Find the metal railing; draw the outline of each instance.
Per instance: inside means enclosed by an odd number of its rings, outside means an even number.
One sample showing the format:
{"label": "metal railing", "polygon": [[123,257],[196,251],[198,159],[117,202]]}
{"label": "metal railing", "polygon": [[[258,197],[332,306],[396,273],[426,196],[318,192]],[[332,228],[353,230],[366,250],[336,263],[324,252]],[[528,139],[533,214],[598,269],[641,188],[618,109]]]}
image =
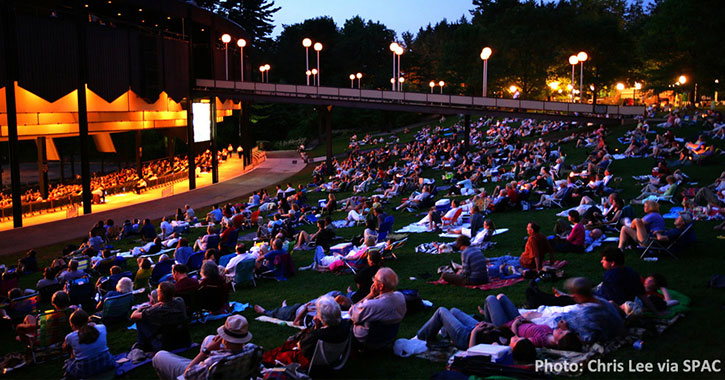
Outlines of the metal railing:
{"label": "metal railing", "polygon": [[407,104],[469,108],[522,109],[529,111],[610,115],[614,117],[642,115],[645,110],[645,106],[628,106],[558,102],[530,100],[493,98],[468,96],[379,90],[341,88],[252,82],[241,82],[201,79],[197,79],[197,87],[245,91],[261,95],[289,97],[325,99],[367,102],[398,102]]}

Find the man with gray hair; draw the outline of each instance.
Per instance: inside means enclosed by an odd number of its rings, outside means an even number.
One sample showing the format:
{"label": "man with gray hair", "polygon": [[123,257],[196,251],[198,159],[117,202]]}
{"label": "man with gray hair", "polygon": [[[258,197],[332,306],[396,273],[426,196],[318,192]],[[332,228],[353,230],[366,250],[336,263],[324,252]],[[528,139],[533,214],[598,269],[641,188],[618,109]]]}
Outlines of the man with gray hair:
{"label": "man with gray hair", "polygon": [[399,324],[407,312],[405,298],[403,294],[394,290],[398,284],[398,276],[392,269],[384,267],[378,270],[373,279],[373,284],[370,289],[370,293],[359,302],[352,306],[350,310],[350,316],[354,325],[353,329],[355,337],[364,344],[369,338],[368,334],[370,329],[371,324],[392,325]]}

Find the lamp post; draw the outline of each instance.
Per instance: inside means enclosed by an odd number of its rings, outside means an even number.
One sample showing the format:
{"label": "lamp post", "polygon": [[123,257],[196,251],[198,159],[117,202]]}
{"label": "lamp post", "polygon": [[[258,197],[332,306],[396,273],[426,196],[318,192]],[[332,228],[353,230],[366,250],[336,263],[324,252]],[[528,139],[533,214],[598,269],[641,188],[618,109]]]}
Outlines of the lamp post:
{"label": "lamp post", "polygon": [[615,87],[619,92],[620,100],[623,100],[623,96],[622,91],[623,91],[625,87],[623,83],[619,82],[620,83],[617,83]]}
{"label": "lamp post", "polygon": [[396,52],[400,46],[395,42],[392,42],[389,46],[390,51],[393,53],[393,79],[391,82],[392,88],[391,86],[392,91],[395,91],[395,87],[396,67]]}
{"label": "lamp post", "polygon": [[231,40],[231,36],[230,35],[225,33],[221,37],[222,42],[224,43],[225,49],[225,80],[228,80],[228,44]]}
{"label": "lamp post", "polygon": [[[682,86],[687,82],[687,77],[684,75],[680,75],[678,78],[677,85],[678,83],[681,87]],[[681,103],[684,104],[684,89],[683,92],[680,93]]]}
{"label": "lamp post", "polygon": [[[571,79],[571,85],[570,85],[573,89],[574,81],[574,72],[575,66],[578,62],[578,58],[577,55],[573,55],[569,57],[569,62],[571,66],[572,64]],[[570,99],[573,104],[574,101],[574,95],[570,87]]]}
{"label": "lamp post", "polygon": [[264,83],[264,73],[266,69],[267,68],[263,65],[262,64],[259,68],[259,70],[261,74],[261,82]]}
{"label": "lamp post", "polygon": [[714,83],[715,83],[714,101],[717,105],[718,101],[718,95],[719,79],[715,79]]}
{"label": "lamp post", "polygon": [[435,81],[430,81],[429,84],[429,86],[431,90],[431,94],[433,94],[434,86],[435,88],[436,84]]}
{"label": "lamp post", "polygon": [[361,89],[361,79],[363,75],[363,74],[359,72],[355,75],[358,81],[358,89]]}
{"label": "lamp post", "polygon": [[583,94],[583,64],[588,58],[588,57],[587,53],[582,51],[577,54],[577,58],[581,65],[580,66],[580,86],[579,90],[580,96],[580,103],[584,101],[582,100]]}
{"label": "lamp post", "polygon": [[317,82],[317,78],[318,70],[317,68],[313,68],[311,71],[311,72],[313,76],[313,85],[318,86],[320,85]]}
{"label": "lamp post", "polygon": [[312,43],[311,39],[307,38],[302,39],[302,44],[305,48],[306,68],[306,85],[309,86],[309,81],[310,77],[309,70],[310,72],[309,65],[309,55],[308,50]]}
{"label": "lamp post", "polygon": [[320,57],[320,52],[323,48],[323,46],[321,43],[317,42],[318,43],[315,43],[313,48],[317,53],[317,80],[316,78],[317,86],[319,87],[321,79]]}
{"label": "lamp post", "polygon": [[306,70],[305,74],[306,76],[306,82],[309,87],[309,81],[310,77],[312,74],[313,73],[309,70]]}
{"label": "lamp post", "polygon": [[351,87],[349,88],[353,89],[354,88],[354,84],[355,74],[351,74],[350,73],[349,78],[351,82]]}
{"label": "lamp post", "polygon": [[[400,79],[400,66],[401,68],[400,60],[402,53],[403,55],[404,49],[400,46],[399,45],[395,52],[395,55],[397,55],[397,78]],[[398,82],[399,86],[398,91],[401,91],[402,83],[399,79]]]}
{"label": "lamp post", "polygon": [[267,79],[267,83],[269,83],[269,72],[271,68],[272,67],[268,64],[265,64],[264,66]]}
{"label": "lamp post", "polygon": [[438,82],[438,84],[440,87],[440,94],[443,94],[443,88],[445,84],[445,82],[441,80],[441,81]]}
{"label": "lamp post", "polygon": [[641,89],[642,88],[642,84],[638,82],[635,82],[634,85],[633,99],[633,103],[636,104],[637,102],[636,95],[636,91]]}
{"label": "lamp post", "polygon": [[240,79],[243,83],[244,79],[244,68],[243,53],[243,49],[246,45],[247,43],[245,39],[240,38],[239,40],[238,38],[237,44],[240,49]]}
{"label": "lamp post", "polygon": [[483,79],[482,92],[482,96],[485,97],[487,96],[487,61],[491,55],[492,51],[490,47],[484,47],[481,52],[480,57],[483,61]]}
{"label": "lamp post", "polygon": [[400,77],[398,78],[399,86],[399,91],[403,92],[403,85],[405,80],[404,77]]}

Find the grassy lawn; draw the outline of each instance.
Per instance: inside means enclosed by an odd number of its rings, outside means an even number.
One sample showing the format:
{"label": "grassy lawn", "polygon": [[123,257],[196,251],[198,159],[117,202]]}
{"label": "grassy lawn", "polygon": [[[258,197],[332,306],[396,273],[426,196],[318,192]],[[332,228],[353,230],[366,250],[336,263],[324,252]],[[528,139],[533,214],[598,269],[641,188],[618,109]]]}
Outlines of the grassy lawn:
{"label": "grassy lawn", "polygon": [[[632,250],[627,253],[627,264],[643,275],[658,272],[666,276],[672,289],[685,293],[692,298],[691,311],[662,335],[647,338],[641,352],[628,347],[606,357],[603,361],[619,361],[660,362],[667,360],[680,363],[686,359],[723,359],[720,343],[725,341],[725,330],[720,325],[725,303],[725,293],[721,290],[706,288],[705,284],[712,274],[725,274],[725,240],[718,240],[712,229],[714,222],[697,222],[695,229],[699,241],[677,260],[662,256],[658,262],[643,262]],[[431,233],[410,234],[408,244],[397,252],[399,259],[385,263],[397,272],[400,278],[399,288],[418,289],[423,298],[432,301],[435,306],[457,307],[472,314],[489,294],[506,293],[518,306],[524,302],[526,282],[488,292],[463,288],[428,284],[424,279],[435,274],[436,268],[453,260],[460,261],[460,254],[432,255],[414,253],[414,247],[421,243],[442,239]],[[278,306],[284,300],[291,302],[305,302],[333,289],[342,290],[354,285],[351,275],[340,275],[303,271],[285,282],[261,281],[255,289],[239,289],[231,298],[236,301],[262,305],[267,308]],[[386,353],[373,359],[353,357],[339,374],[339,378],[362,379],[404,378],[417,379],[428,378],[434,373],[444,369],[444,365],[415,358],[402,359]],[[499,228],[510,228],[508,232],[493,239],[499,243],[493,249],[483,252],[488,258],[509,254],[518,256],[523,250],[526,224],[533,219],[542,225],[544,233],[550,233],[559,210],[497,213],[490,216]],[[620,186],[625,200],[630,200],[640,192],[631,175],[648,174],[655,162],[651,159],[628,159],[614,162],[611,167],[615,175],[624,179]],[[296,333],[295,329],[254,321],[255,313],[250,308],[243,313],[249,320],[255,343],[269,349],[279,346],[287,337]],[[557,258],[567,260],[566,276],[586,276],[598,283],[602,277],[599,248],[591,254],[557,254]],[[686,166],[681,169],[701,186],[711,183],[723,169],[723,160],[720,156],[706,166]],[[60,359],[30,367],[11,373],[10,378],[59,378],[62,374]],[[109,346],[113,354],[128,351],[135,339],[135,331],[116,326],[110,330]],[[411,338],[433,313],[434,309],[407,316],[401,325],[399,337]],[[395,215],[395,230],[420,218],[410,213],[392,210],[401,200],[396,198],[385,210]],[[200,342],[205,335],[214,333],[220,322],[214,321],[205,325],[193,324],[190,329],[194,341]],[[643,378],[674,378],[723,377],[710,374],[660,373],[655,372],[636,375]],[[47,265],[67,242],[38,249],[41,265]],[[580,163],[586,156],[586,151],[575,148],[572,142],[561,148],[568,155],[567,164]],[[3,344],[2,353],[23,350],[7,330],[0,333]],[[152,366],[146,365],[123,377],[130,379],[156,379]],[[623,151],[624,147],[615,140],[633,126],[614,126],[608,139],[611,147]],[[293,256],[297,266],[308,265],[312,260],[312,251],[296,251]],[[307,183],[313,167],[308,166],[304,171],[284,182]],[[584,374],[588,378],[632,378],[632,374]],[[362,226],[339,230],[339,234],[346,239],[362,232]],[[32,288],[40,276],[36,274],[21,278],[21,286]],[[676,136],[689,138],[697,133],[695,127],[674,130]],[[335,139],[336,152],[343,152],[349,141],[349,136]],[[137,244],[131,240],[117,243],[116,248],[127,249]],[[313,193],[308,196],[312,205],[326,193]],[[0,262],[11,265],[17,257],[0,257]],[[203,232],[197,228],[188,237],[191,242]],[[339,211],[333,219],[341,219],[346,216]],[[643,215],[642,207],[636,206],[637,216]],[[337,199],[345,199],[349,194],[338,194]],[[663,204],[663,214],[672,206]],[[202,215],[209,210],[197,210],[197,214]],[[402,142],[413,136],[400,136]],[[487,184],[488,191],[496,184]],[[437,180],[443,173],[435,172]],[[668,228],[674,220],[667,220]],[[562,282],[551,284],[560,287]],[[191,350],[186,356],[196,354]],[[452,117],[445,124],[453,123]]]}

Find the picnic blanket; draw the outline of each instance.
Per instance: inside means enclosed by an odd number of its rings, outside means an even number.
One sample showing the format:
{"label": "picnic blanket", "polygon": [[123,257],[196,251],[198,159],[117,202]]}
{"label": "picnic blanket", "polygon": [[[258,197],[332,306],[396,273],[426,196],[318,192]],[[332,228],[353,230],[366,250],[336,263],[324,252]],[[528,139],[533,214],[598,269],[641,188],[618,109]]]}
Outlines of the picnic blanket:
{"label": "picnic blanket", "polygon": [[[440,236],[438,237],[453,238],[458,238],[459,235],[460,237],[460,234],[446,233],[442,233],[438,235]],[[496,229],[493,234],[493,236],[495,236],[509,231],[509,229],[507,228],[499,228],[501,229]]]}
{"label": "picnic blanket", "polygon": [[[519,278],[502,279],[498,279],[490,280],[488,283],[479,285],[463,285],[466,287],[472,289],[488,290],[497,289],[505,287],[524,281],[523,277],[517,277]],[[435,281],[430,281],[427,283],[438,285],[448,285],[449,283],[442,279]]]}
{"label": "picnic blanket", "polygon": [[302,330],[306,327],[294,325],[292,321],[287,321],[276,318],[270,317],[265,315],[261,315],[254,319],[258,321],[270,323],[278,325],[285,325],[289,327],[296,328]]}
{"label": "picnic blanket", "polygon": [[[585,363],[613,352],[623,347],[631,347],[633,343],[646,337],[654,335],[660,335],[678,320],[684,316],[683,312],[689,309],[689,297],[676,291],[668,290],[673,299],[680,301],[679,305],[669,308],[669,313],[665,316],[653,318],[641,318],[637,320],[628,320],[626,333],[606,342],[591,344],[585,352],[579,352],[563,351],[545,348],[537,348],[537,359],[549,361],[552,365],[545,369],[550,374],[568,376],[572,377],[581,375],[581,372],[565,372],[563,368],[588,368]],[[565,363],[569,366],[556,365]]]}
{"label": "picnic blanket", "polygon": [[[134,363],[132,360],[127,359],[128,352],[124,352],[113,356],[116,365],[116,369],[115,376],[121,376],[127,373],[136,368],[147,364],[151,362],[153,357],[147,357],[147,359],[139,362]],[[171,351],[172,353],[179,354],[190,349],[200,346],[198,343],[192,343],[192,345],[188,347],[178,349]]]}
{"label": "picnic blanket", "polygon": [[665,219],[676,219],[679,215],[679,213],[684,211],[684,207],[672,207],[669,211],[669,212],[661,216]]}
{"label": "picnic blanket", "polygon": [[357,224],[354,222],[349,223],[345,220],[337,220],[332,222],[332,225],[336,228],[340,229],[341,228],[355,227]]}
{"label": "picnic blanket", "polygon": [[[191,324],[198,323],[205,323],[211,321],[223,319],[233,314],[237,314],[242,312],[251,305],[247,303],[240,303],[232,300],[229,304],[231,312],[226,313],[214,314],[210,312],[206,311],[202,313],[198,317],[191,319]],[[136,330],[137,328],[135,323],[127,327],[128,330]]]}
{"label": "picnic blanket", "polygon": [[411,224],[403,227],[395,231],[397,233],[417,233],[432,232],[432,230],[429,230],[427,226],[418,225],[417,223],[413,223]]}
{"label": "picnic blanket", "polygon": [[[490,258],[488,266],[489,282],[485,284],[477,285],[464,285],[465,287],[473,289],[488,290],[497,289],[505,287],[524,281],[524,278],[520,275],[521,269],[518,260],[520,258],[508,255]],[[542,265],[551,267],[555,269],[560,269],[566,265],[567,261],[563,260],[558,260],[551,264],[547,260]],[[442,279],[434,281],[429,281],[428,283],[439,285],[447,285],[448,283]]]}

